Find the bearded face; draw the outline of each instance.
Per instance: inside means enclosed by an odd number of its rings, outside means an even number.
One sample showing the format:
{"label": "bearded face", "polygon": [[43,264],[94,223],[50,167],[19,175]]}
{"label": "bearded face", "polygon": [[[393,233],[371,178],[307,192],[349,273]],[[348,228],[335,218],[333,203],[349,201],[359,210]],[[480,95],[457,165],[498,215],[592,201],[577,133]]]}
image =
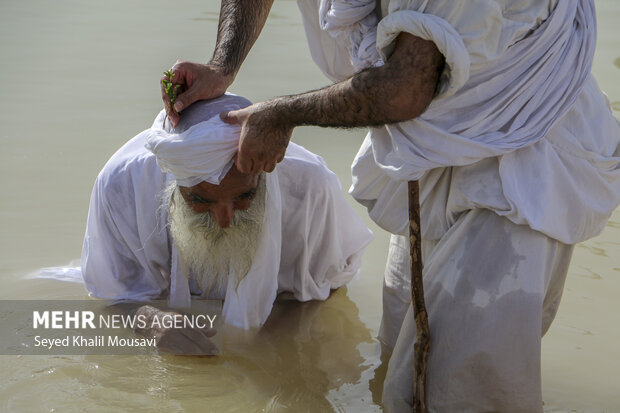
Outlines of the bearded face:
{"label": "bearded face", "polygon": [[[257,180],[256,186],[248,191],[235,195],[240,190],[232,190],[230,196],[222,195],[222,191],[211,191],[202,183],[202,188],[193,187],[189,188],[178,187],[176,183],[166,190],[169,198],[169,227],[177,248],[181,262],[185,265],[189,276],[195,279],[205,295],[223,296],[230,280],[235,287],[247,274],[250,270],[257,247],[262,228],[265,211],[266,187],[265,178],[262,174]],[[224,204],[224,219],[217,208]],[[206,202],[196,204],[196,195]],[[220,185],[226,185],[226,178]],[[242,200],[235,204],[236,199]]]}

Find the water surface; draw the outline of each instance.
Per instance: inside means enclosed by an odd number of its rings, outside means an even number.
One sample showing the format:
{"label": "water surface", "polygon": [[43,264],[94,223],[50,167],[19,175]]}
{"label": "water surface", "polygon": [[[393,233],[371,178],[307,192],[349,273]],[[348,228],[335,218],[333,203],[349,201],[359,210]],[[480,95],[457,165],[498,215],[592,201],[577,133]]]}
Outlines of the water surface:
{"label": "water surface", "polygon": [[[4,285],[0,298],[85,298],[85,290],[79,285],[29,279],[28,275],[42,267],[66,265],[79,257],[90,192],[95,177],[110,155],[129,138],[149,126],[160,107],[158,80],[177,58],[204,61],[210,56],[215,39],[219,2],[149,0],[90,2],[74,0],[4,0],[0,5],[0,145],[0,180],[3,190],[0,206],[0,279]],[[380,392],[379,352],[375,338],[379,326],[381,280],[389,238],[369,221],[363,209],[354,206],[376,234],[376,241],[368,249],[360,277],[325,303],[280,304],[254,346],[229,341],[224,357],[204,359],[163,356],[0,357],[0,412],[206,411],[377,411]],[[620,412],[620,342],[620,210],[616,212],[601,236],[577,246],[558,317],[543,342],[544,399],[547,411]],[[266,27],[231,90],[256,101],[328,85],[310,59],[295,1],[277,0]],[[599,34],[594,73],[616,109],[620,109],[620,3],[613,0],[598,0]],[[324,157],[346,188],[350,185],[349,165],[364,135],[364,130],[350,131],[298,128],[292,139]]]}

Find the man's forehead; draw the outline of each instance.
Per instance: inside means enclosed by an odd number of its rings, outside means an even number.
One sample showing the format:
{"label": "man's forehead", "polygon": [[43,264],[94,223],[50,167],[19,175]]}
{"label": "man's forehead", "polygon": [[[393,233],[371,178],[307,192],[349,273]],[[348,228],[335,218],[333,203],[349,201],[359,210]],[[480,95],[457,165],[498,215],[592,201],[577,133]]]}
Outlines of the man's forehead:
{"label": "man's forehead", "polygon": [[216,185],[205,182],[201,182],[201,183],[192,187],[188,188],[188,191],[215,200],[222,198],[234,198],[247,192],[256,189],[258,182],[223,185],[224,184]]}
{"label": "man's forehead", "polygon": [[207,199],[215,200],[235,198],[257,188],[260,179],[258,175],[252,175],[242,174],[233,167],[219,185],[212,184],[204,181],[192,187],[179,187],[185,192],[195,194]]}

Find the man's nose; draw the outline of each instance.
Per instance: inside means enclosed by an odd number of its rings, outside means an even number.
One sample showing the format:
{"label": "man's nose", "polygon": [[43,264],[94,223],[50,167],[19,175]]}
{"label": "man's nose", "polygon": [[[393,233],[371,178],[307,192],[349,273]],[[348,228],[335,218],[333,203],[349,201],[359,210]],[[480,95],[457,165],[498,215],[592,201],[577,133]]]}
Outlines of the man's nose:
{"label": "man's nose", "polygon": [[234,215],[234,211],[232,203],[230,204],[224,203],[226,204],[220,204],[216,206],[213,212],[215,222],[222,228],[228,228],[232,223]]}

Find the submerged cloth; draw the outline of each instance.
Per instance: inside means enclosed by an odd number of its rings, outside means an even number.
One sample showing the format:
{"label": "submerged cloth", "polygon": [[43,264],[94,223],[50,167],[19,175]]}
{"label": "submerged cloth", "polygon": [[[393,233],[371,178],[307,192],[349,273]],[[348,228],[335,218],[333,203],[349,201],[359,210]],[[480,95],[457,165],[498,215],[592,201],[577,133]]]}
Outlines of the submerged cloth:
{"label": "submerged cloth", "polygon": [[[424,114],[413,120],[371,129],[353,164],[353,183],[351,194],[368,209],[372,219],[389,232],[405,234],[408,229],[406,180],[420,179],[422,216],[431,214],[442,222],[422,221],[423,237],[438,239],[450,226],[461,211],[477,207],[488,208],[516,223],[527,225],[565,243],[576,243],[598,234],[620,201],[620,128],[590,72],[596,37],[594,6],[592,0],[536,1],[519,2],[478,0],[461,7],[450,1],[393,0],[380,2],[382,17],[377,30],[377,59],[388,56],[394,39],[402,31],[434,42],[447,60],[435,98]],[[312,0],[299,0],[313,59],[332,80],[341,80],[353,74],[356,70],[348,51],[355,36],[342,34],[357,29],[355,22],[332,18],[341,24],[341,33],[334,37],[334,23],[329,32],[322,30],[319,11]],[[449,194],[438,198],[432,187],[436,171],[453,165],[454,183]],[[341,0],[345,3],[369,2],[365,0]],[[490,158],[498,159],[496,163],[484,162]]]}
{"label": "submerged cloth", "polygon": [[[462,412],[543,413],[541,387],[541,337],[548,329],[558,308],[573,247],[550,238],[524,225],[518,225],[486,209],[474,209],[463,214],[440,241],[424,241],[423,248],[425,295],[431,333],[431,345],[427,367],[427,408],[429,412]],[[411,412],[413,395],[413,348],[416,332],[408,285],[402,285],[402,269],[409,266],[408,237],[393,235],[386,274],[388,302],[383,305],[389,311],[407,311],[388,369],[384,385],[383,403],[385,412]],[[402,320],[404,313],[395,315]]]}
{"label": "submerged cloth", "polygon": [[[327,168],[323,159],[292,143],[284,159],[271,174],[266,174],[266,199],[265,216],[257,250],[249,274],[236,286],[231,276],[224,298],[223,317],[225,322],[239,328],[255,328],[265,323],[278,292],[291,292],[300,301],[325,300],[331,291],[350,281],[359,271],[363,249],[371,242],[372,235],[345,199],[336,176]],[[193,293],[168,229],[168,204],[158,195],[175,180],[170,173],[162,172],[153,154],[145,148],[147,137],[156,129],[162,129],[163,115],[159,115],[152,128],[137,135],[116,152],[107,163],[97,178],[92,193],[82,254],[82,274],[88,290],[100,298],[144,300],[167,297],[172,307],[188,307]]]}

